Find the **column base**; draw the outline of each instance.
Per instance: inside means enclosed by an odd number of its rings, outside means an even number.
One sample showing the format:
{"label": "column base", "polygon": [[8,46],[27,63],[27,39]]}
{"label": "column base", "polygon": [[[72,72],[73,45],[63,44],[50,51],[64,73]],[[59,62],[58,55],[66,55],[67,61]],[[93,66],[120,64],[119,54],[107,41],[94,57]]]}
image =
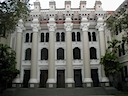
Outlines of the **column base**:
{"label": "column base", "polygon": [[14,79],[14,81],[12,83],[12,87],[14,88],[18,88],[22,87],[22,84],[20,78],[18,78]]}
{"label": "column base", "polygon": [[65,87],[68,88],[74,88],[74,79],[72,78],[67,78],[65,83]]}
{"label": "column base", "polygon": [[101,84],[101,86],[109,87],[110,86],[109,81],[107,77],[102,77]]}
{"label": "column base", "polygon": [[83,87],[92,87],[93,86],[92,81],[92,79],[90,78],[85,78],[83,83]]}
{"label": "column base", "polygon": [[47,82],[47,88],[56,88],[56,83],[55,79],[48,79]]}
{"label": "column base", "polygon": [[36,79],[30,79],[29,82],[29,87],[32,88],[38,88],[39,86],[38,80]]}

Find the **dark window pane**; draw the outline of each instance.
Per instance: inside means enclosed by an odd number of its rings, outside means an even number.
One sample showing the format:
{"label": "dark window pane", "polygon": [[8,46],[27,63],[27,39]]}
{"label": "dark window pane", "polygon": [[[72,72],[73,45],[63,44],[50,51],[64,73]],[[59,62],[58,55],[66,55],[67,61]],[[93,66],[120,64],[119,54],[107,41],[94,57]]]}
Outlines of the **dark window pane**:
{"label": "dark window pane", "polygon": [[72,32],[72,41],[75,41],[75,32]]}
{"label": "dark window pane", "polygon": [[96,41],[96,36],[95,32],[92,33],[93,41]]}
{"label": "dark window pane", "polygon": [[41,50],[41,60],[48,60],[48,49],[44,48]]}
{"label": "dark window pane", "polygon": [[63,31],[61,34],[61,41],[65,41],[65,33]]}
{"label": "dark window pane", "polygon": [[29,33],[26,33],[26,35],[25,42],[29,42]]}
{"label": "dark window pane", "polygon": [[64,49],[63,48],[59,48],[58,50],[57,48],[57,60],[64,60]]}
{"label": "dark window pane", "polygon": [[96,49],[93,47],[91,47],[90,50],[90,59],[97,59]]}
{"label": "dark window pane", "polygon": [[49,33],[46,33],[46,42],[49,42]]}
{"label": "dark window pane", "polygon": [[32,42],[33,34],[32,32],[31,35],[30,42]]}
{"label": "dark window pane", "polygon": [[92,33],[88,32],[88,38],[90,42],[91,40],[91,34]]}
{"label": "dark window pane", "polygon": [[77,32],[77,41],[81,41],[81,39],[80,32]]}
{"label": "dark window pane", "polygon": [[41,33],[41,42],[44,42],[44,33]]}
{"label": "dark window pane", "polygon": [[59,42],[60,40],[60,33],[56,33],[56,41]]}
{"label": "dark window pane", "polygon": [[79,48],[77,47],[73,49],[73,58],[76,59],[81,59],[81,52]]}
{"label": "dark window pane", "polygon": [[31,60],[31,49],[29,47],[27,50],[26,48],[25,55],[25,60]]}

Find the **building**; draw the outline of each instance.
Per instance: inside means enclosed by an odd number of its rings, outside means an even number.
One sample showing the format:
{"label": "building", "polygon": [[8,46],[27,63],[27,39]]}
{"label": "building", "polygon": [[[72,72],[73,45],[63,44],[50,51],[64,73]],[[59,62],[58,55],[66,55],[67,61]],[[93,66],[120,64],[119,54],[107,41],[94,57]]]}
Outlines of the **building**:
{"label": "building", "polygon": [[13,87],[44,87],[53,88],[58,87],[56,88],[66,87],[70,88],[71,87],[81,87],[104,86],[109,86],[109,81],[105,74],[103,66],[100,64],[100,60],[101,56],[105,54],[107,37],[111,35],[105,32],[105,28],[104,21],[106,17],[107,12],[102,10],[102,5],[101,1],[96,1],[94,8],[86,8],[86,0],[80,0],[80,8],[71,8],[71,0],[65,1],[65,8],[57,9],[56,6],[56,2],[52,0],[49,3],[49,9],[41,9],[40,3],[38,0],[34,2],[34,8],[35,9],[31,10],[30,17],[24,22],[20,19],[17,27],[16,32],[11,35],[11,46],[15,49],[17,54],[16,57],[17,63],[16,68],[20,70],[20,76],[19,74],[13,83]]}
{"label": "building", "polygon": [[[113,38],[111,39],[116,39],[122,42],[120,43],[117,55],[119,56],[119,60],[120,62],[123,66],[122,71],[120,76],[121,77],[117,79],[120,79],[117,81],[122,83],[122,86],[127,86],[128,88],[128,85],[126,84],[128,81],[128,53],[127,51],[128,47],[127,42],[124,42],[123,38],[124,36],[128,36],[127,32],[128,33],[126,30],[125,31],[122,25],[122,23],[117,26],[116,27],[114,32],[110,32],[112,33],[111,37]],[[128,14],[128,0],[124,0],[124,1],[115,11],[112,15],[119,19],[122,18],[123,14],[126,13]],[[110,16],[109,18],[111,18]]]}

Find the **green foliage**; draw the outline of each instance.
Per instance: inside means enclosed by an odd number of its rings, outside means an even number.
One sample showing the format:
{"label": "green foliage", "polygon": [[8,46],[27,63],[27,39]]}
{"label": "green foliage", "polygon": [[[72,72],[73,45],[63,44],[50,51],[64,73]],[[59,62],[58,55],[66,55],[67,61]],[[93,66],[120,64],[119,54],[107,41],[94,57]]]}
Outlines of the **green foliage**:
{"label": "green foliage", "polygon": [[16,63],[16,55],[14,50],[13,50],[7,45],[0,44],[0,84],[1,82],[2,86],[6,86],[3,84],[11,83],[13,79],[17,76],[18,73],[19,75],[19,69],[18,71],[15,67]]}
{"label": "green foliage", "polygon": [[16,26],[19,20],[20,19],[24,19],[28,16],[29,12],[29,4],[27,0],[24,0],[27,2],[20,2],[20,0],[5,0],[4,2],[0,2],[0,30],[1,28],[0,33],[0,37],[7,37],[8,33],[10,33],[14,32]]}
{"label": "green foliage", "polygon": [[[107,76],[114,74],[120,71],[122,67],[120,63],[117,55],[116,55],[119,43],[121,43],[121,42],[115,39],[111,41],[108,41],[109,44],[108,49],[105,54],[101,59],[101,64],[105,65],[104,66],[104,69]],[[108,50],[111,49],[113,50]]]}

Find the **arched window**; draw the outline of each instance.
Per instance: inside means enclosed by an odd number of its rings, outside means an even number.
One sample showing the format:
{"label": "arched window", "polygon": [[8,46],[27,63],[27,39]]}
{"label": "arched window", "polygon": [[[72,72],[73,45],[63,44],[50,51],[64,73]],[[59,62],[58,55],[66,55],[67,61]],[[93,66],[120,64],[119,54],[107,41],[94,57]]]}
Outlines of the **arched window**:
{"label": "arched window", "polygon": [[75,32],[72,32],[72,41],[75,41]]}
{"label": "arched window", "polygon": [[77,41],[81,41],[81,39],[80,32],[77,32]]}
{"label": "arched window", "polygon": [[41,33],[41,42],[44,42],[44,33]]}
{"label": "arched window", "polygon": [[30,42],[32,42],[33,34],[32,32],[31,35]]}
{"label": "arched window", "polygon": [[91,34],[92,33],[88,32],[88,38],[90,42],[91,40]]}
{"label": "arched window", "polygon": [[63,31],[61,34],[61,41],[65,41],[65,33]]}
{"label": "arched window", "polygon": [[64,60],[64,49],[63,48],[59,48],[58,50],[57,48],[57,60]]}
{"label": "arched window", "polygon": [[60,40],[60,33],[58,31],[56,34],[56,41],[59,42]]}
{"label": "arched window", "polygon": [[42,49],[41,50],[41,60],[48,60],[48,49],[44,48]]}
{"label": "arched window", "polygon": [[96,33],[94,31],[92,34],[93,41],[96,41]]}
{"label": "arched window", "polygon": [[81,50],[77,47],[73,49],[73,58],[76,59],[81,59]]}
{"label": "arched window", "polygon": [[49,33],[46,33],[46,42],[49,42]]}
{"label": "arched window", "polygon": [[97,57],[96,48],[92,47],[90,49],[90,59],[97,59]]}
{"label": "arched window", "polygon": [[31,60],[31,49],[29,47],[27,50],[26,48],[25,55],[25,60]]}
{"label": "arched window", "polygon": [[26,33],[26,35],[25,42],[29,42],[29,33]]}

